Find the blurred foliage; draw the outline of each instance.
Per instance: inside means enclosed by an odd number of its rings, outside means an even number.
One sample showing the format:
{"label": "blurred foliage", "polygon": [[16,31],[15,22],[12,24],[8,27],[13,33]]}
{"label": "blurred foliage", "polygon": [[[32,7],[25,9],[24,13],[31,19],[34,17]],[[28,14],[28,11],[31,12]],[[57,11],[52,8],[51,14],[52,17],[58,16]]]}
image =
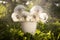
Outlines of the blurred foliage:
{"label": "blurred foliage", "polygon": [[26,6],[26,10],[29,11],[30,11],[31,7],[32,9],[33,3],[31,2]]}
{"label": "blurred foliage", "polygon": [[5,16],[7,13],[7,9],[4,5],[0,4],[0,18]]}
{"label": "blurred foliage", "polygon": [[[35,33],[35,35],[31,35],[31,34],[27,33],[26,34],[21,30],[21,27],[20,27],[21,26],[19,22],[16,22],[16,23],[11,20],[11,14],[12,13],[15,6],[19,4],[22,4],[26,6],[25,4],[22,3],[25,3],[25,1],[22,0],[22,1],[20,1],[21,3],[15,2],[15,0],[13,0],[12,1],[10,0],[10,2],[5,5],[5,4],[0,4],[0,40],[60,40],[60,19],[58,19],[54,17],[51,17],[51,19],[48,19],[48,22],[47,23],[42,23],[42,22],[40,22],[37,24],[37,29]],[[44,6],[47,11],[50,12],[51,14],[54,15],[54,13],[56,13],[55,15],[58,16],[60,12],[60,11],[59,11],[60,9],[59,10],[60,6],[59,7],[57,7],[54,4],[52,4],[52,2],[51,2],[52,0],[51,1],[49,0],[50,2],[46,3],[46,5]],[[28,9],[25,10],[29,11],[29,10],[33,5],[31,5],[29,4],[27,7]],[[14,5],[13,7],[12,5]],[[5,15],[5,16],[2,16]],[[52,9],[52,8],[54,8]],[[49,3],[49,4],[48,4]],[[43,7],[43,6],[42,6]],[[48,10],[49,9],[49,10]],[[56,14],[57,14],[57,15]],[[3,17],[4,17],[4,18]],[[60,17],[59,18],[60,18]],[[3,19],[2,19],[3,18]]]}

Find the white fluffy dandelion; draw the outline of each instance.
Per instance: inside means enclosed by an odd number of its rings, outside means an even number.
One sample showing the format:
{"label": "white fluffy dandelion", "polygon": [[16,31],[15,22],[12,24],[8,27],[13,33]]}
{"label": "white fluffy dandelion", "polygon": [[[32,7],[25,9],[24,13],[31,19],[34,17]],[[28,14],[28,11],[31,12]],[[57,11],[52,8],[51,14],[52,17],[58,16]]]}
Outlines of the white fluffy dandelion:
{"label": "white fluffy dandelion", "polygon": [[30,11],[30,13],[33,17],[32,21],[34,18],[35,21],[39,21],[40,20],[39,17],[39,13],[42,13],[43,12],[43,8],[40,6],[36,5],[32,7]]}
{"label": "white fluffy dandelion", "polygon": [[44,11],[42,7],[37,5],[38,6],[33,6],[30,11],[30,15],[31,13],[33,17],[33,19],[36,19],[34,20],[38,22],[40,19],[40,21],[45,23],[47,21],[48,17],[47,13],[43,13],[43,11]]}
{"label": "white fluffy dandelion", "polygon": [[39,16],[41,21],[45,23],[47,21],[48,17],[47,13],[40,13]]}
{"label": "white fluffy dandelion", "polygon": [[[24,9],[26,8],[22,5],[19,5],[15,7],[14,11],[11,16],[14,22],[20,21],[24,21],[24,16],[26,16],[27,11],[26,13]],[[25,14],[24,15],[24,13],[25,13]]]}
{"label": "white fluffy dandelion", "polygon": [[43,12],[43,8],[41,6],[35,5],[37,6],[33,6],[30,11],[31,15],[32,14],[40,12]]}
{"label": "white fluffy dandelion", "polygon": [[19,11],[17,12],[24,11],[25,10],[25,6],[23,5],[17,5],[14,10],[14,12]]}
{"label": "white fluffy dandelion", "polygon": [[11,17],[14,22],[18,22],[19,21],[19,17],[17,13],[15,12],[13,13],[12,13]]}

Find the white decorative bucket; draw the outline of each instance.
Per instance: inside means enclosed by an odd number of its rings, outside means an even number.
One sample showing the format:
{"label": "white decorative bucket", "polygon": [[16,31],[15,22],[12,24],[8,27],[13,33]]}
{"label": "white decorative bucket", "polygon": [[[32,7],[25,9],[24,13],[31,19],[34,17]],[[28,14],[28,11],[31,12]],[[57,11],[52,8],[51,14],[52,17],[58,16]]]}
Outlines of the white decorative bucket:
{"label": "white decorative bucket", "polygon": [[21,27],[24,32],[25,33],[29,33],[33,35],[34,35],[37,27],[36,24],[37,26],[37,22],[21,22]]}

